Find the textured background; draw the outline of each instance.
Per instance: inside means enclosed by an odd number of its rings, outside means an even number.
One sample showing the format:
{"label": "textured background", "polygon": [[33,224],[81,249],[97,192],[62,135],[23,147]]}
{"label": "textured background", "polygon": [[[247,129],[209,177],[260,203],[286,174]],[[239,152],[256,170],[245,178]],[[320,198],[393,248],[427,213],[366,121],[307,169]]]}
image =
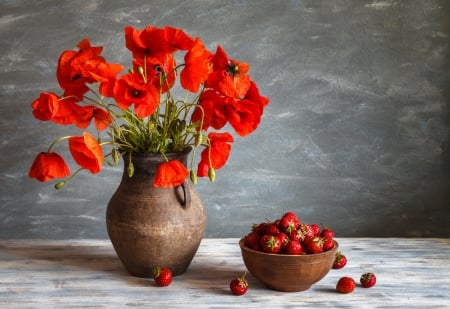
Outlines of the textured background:
{"label": "textured background", "polygon": [[271,99],[259,128],[252,136],[235,141],[229,164],[217,173],[217,181],[213,184],[203,181],[197,187],[205,203],[208,214],[207,237],[239,237],[248,231],[252,223],[277,217],[287,210],[294,210],[304,221],[324,223],[335,229],[338,236],[450,236],[450,113],[449,80],[450,5],[448,1],[372,1],[368,0],[310,1],[209,1],[205,0],[171,1],[92,0],[84,1],[26,1],[0,0],[0,129],[1,133],[0,180],[0,238],[107,238],[104,221],[105,206],[120,179],[121,168],[107,168],[99,175],[82,174],[63,190],[55,191],[52,184],[41,184],[27,177],[28,169],[35,155],[45,150],[53,139],[64,134],[78,134],[76,130],[36,121],[31,114],[30,103],[43,91],[58,91],[55,76],[56,60],[62,50],[72,49],[81,38],[88,36],[94,45],[105,45],[105,58],[112,62],[129,63],[129,54],[124,47],[123,28],[128,24],[142,29],[147,24],[180,27],[193,36],[199,36],[212,51],[220,43],[232,58],[250,63],[252,76],[263,94]]}

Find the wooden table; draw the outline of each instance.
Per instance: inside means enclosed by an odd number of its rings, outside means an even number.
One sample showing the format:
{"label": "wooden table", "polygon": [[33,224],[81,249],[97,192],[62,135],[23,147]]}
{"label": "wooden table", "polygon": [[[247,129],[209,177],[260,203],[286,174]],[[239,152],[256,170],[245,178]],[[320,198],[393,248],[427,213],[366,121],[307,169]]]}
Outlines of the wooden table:
{"label": "wooden table", "polygon": [[[71,308],[76,307],[105,308],[124,308],[128,307],[149,308],[450,308],[450,239],[352,238],[338,238],[342,251],[349,259],[347,266],[340,270],[331,270],[327,276],[307,291],[291,293],[278,292],[267,289],[251,275],[247,275],[250,287],[246,295],[240,296],[231,295],[228,282],[245,271],[237,239],[204,239],[187,273],[175,278],[171,286],[163,288],[156,287],[153,280],[133,277],[127,274],[115,254],[109,240],[78,240],[56,241],[28,240],[0,240],[0,308]],[[358,281],[363,272],[375,272],[378,281],[375,287],[367,289],[358,286],[352,294],[340,294],[335,291],[335,285],[340,276],[350,276]]]}

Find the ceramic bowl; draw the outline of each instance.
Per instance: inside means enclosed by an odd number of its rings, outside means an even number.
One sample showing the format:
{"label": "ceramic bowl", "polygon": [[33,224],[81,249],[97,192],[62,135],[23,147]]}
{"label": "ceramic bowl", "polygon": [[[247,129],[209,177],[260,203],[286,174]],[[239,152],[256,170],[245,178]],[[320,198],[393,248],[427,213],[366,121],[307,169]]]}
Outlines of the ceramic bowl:
{"label": "ceramic bowl", "polygon": [[325,277],[332,267],[339,244],[334,240],[334,247],[330,250],[319,254],[299,255],[273,254],[266,253],[248,248],[244,244],[244,239],[240,239],[239,243],[244,263],[249,272],[256,278],[266,285],[270,289],[285,292],[295,292],[307,290],[315,283]]}

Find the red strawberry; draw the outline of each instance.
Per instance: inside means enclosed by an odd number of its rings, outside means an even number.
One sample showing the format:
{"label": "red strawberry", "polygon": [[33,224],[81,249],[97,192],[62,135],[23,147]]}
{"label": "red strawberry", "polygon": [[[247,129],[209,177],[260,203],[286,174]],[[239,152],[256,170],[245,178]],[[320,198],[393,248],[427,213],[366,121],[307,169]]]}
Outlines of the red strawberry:
{"label": "red strawberry", "polygon": [[335,235],[334,231],[330,229],[325,227],[320,234],[321,237],[324,238],[329,238],[333,239]]}
{"label": "red strawberry", "polygon": [[265,234],[277,236],[280,232],[280,230],[275,222],[268,224],[265,229]]}
{"label": "red strawberry", "polygon": [[303,241],[303,246],[306,253],[311,254],[315,254],[323,252],[323,244],[324,242],[322,238],[318,237],[312,237],[308,236],[310,237],[305,237],[305,239]]}
{"label": "red strawberry", "polygon": [[314,236],[319,236],[321,232],[320,226],[316,224],[310,224],[309,227],[312,232]]}
{"label": "red strawberry", "polygon": [[278,253],[281,249],[281,243],[280,239],[276,236],[272,235],[265,235],[261,237],[260,242],[261,247],[263,252],[270,253]]}
{"label": "red strawberry", "polygon": [[246,273],[243,273],[245,274],[241,277],[239,277],[230,281],[230,289],[233,294],[238,296],[242,295],[246,293],[248,289],[248,283],[246,279],[245,278]]}
{"label": "red strawberry", "polygon": [[172,281],[172,274],[170,269],[168,268],[155,267],[153,270],[153,276],[157,286],[164,287],[170,285]]}
{"label": "red strawberry", "polygon": [[376,283],[376,276],[372,273],[366,273],[362,275],[360,279],[360,284],[361,282],[362,287],[367,288],[373,287]]}
{"label": "red strawberry", "polygon": [[265,234],[266,234],[265,231],[268,224],[269,223],[264,222],[263,223],[255,224],[252,227],[252,231],[256,232],[257,233],[261,236]]}
{"label": "red strawberry", "polygon": [[344,256],[341,252],[337,252],[335,256],[335,259],[332,268],[335,269],[339,269],[343,268],[346,264],[347,263],[347,259],[345,255]]}
{"label": "red strawberry", "polygon": [[290,240],[284,249],[284,253],[291,255],[298,255],[302,253],[303,249],[301,244],[300,241],[296,240]]}
{"label": "red strawberry", "polygon": [[285,247],[289,242],[290,241],[289,236],[287,236],[284,232],[280,232],[277,236],[280,240],[281,244],[281,249],[284,249]]}
{"label": "red strawberry", "polygon": [[301,240],[303,240],[308,237],[314,237],[314,235],[313,231],[308,224],[301,223],[298,230],[301,238]]}
{"label": "red strawberry", "polygon": [[341,277],[337,283],[336,288],[336,290],[340,293],[349,293],[353,292],[356,286],[356,282],[352,278],[348,277]]}
{"label": "red strawberry", "polygon": [[334,246],[334,242],[332,238],[324,238],[323,247],[323,251],[327,251],[333,248]]}
{"label": "red strawberry", "polygon": [[299,230],[296,230],[292,231],[292,232],[288,234],[290,239],[293,240],[302,240],[302,235],[300,231]]}
{"label": "red strawberry", "polygon": [[297,229],[300,223],[298,218],[295,213],[291,212],[286,212],[282,217],[279,224],[280,228],[288,234]]}
{"label": "red strawberry", "polygon": [[255,250],[260,251],[261,249],[259,241],[260,241],[260,237],[258,233],[253,231],[251,232],[245,236],[244,241],[244,245],[249,248]]}

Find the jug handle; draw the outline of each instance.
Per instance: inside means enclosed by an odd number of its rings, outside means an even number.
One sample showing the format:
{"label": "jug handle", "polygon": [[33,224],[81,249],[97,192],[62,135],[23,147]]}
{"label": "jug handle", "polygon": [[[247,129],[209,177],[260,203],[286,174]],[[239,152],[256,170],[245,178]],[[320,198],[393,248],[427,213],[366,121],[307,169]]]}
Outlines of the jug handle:
{"label": "jug handle", "polygon": [[187,187],[188,186],[187,181],[185,181],[179,186],[182,188],[183,192],[183,196],[184,198],[182,202],[181,200],[181,205],[186,208],[189,208],[191,204],[191,196],[190,192]]}

